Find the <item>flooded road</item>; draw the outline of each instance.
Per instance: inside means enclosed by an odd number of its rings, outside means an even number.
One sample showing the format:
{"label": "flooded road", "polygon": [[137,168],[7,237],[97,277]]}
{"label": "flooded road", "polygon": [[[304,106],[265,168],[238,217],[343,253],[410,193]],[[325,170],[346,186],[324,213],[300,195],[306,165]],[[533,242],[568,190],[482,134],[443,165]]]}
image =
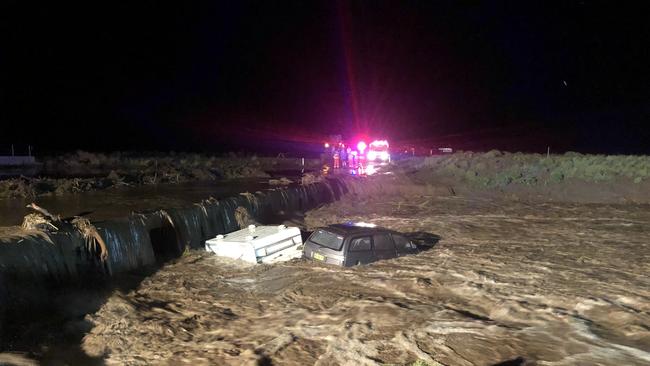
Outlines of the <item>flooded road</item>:
{"label": "flooded road", "polygon": [[650,205],[631,205],[537,203],[501,200],[466,199],[458,197],[416,197],[386,196],[378,200],[346,199],[308,213],[305,222],[306,229],[347,220],[363,220],[408,233],[427,233],[441,236],[439,244],[420,254],[352,268],[341,268],[300,260],[280,264],[249,267],[197,251],[167,265],[129,292],[115,292],[97,313],[87,316],[92,328],[81,344],[84,351],[95,357],[105,357],[106,364],[218,364],[339,365],[408,364],[419,361],[432,365],[492,365],[509,360],[515,365],[650,365],[650,231]]}
{"label": "flooded road", "polygon": [[235,180],[198,182],[175,184],[162,184],[133,187],[124,187],[60,196],[55,195],[38,197],[34,200],[21,198],[5,199],[0,199],[0,226],[7,226],[20,225],[24,216],[32,211],[24,207],[31,202],[36,202],[39,206],[47,208],[51,212],[59,214],[63,217],[78,215],[82,213],[89,213],[85,216],[93,220],[103,220],[127,216],[130,212],[164,208],[171,208],[187,206],[210,197],[219,198],[234,196],[242,192],[253,192],[269,188],[268,179],[260,178]]}

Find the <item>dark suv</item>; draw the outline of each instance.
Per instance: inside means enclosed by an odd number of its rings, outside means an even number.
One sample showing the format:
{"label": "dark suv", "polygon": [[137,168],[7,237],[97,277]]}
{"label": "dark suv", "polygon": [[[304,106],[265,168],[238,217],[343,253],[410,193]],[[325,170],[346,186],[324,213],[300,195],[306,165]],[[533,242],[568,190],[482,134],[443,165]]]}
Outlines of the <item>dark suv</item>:
{"label": "dark suv", "polygon": [[370,263],[378,260],[398,257],[409,254],[419,253],[417,246],[400,233],[387,229],[367,224],[345,223],[347,224],[337,224],[315,230],[306,241],[304,247],[304,257],[309,259],[337,265],[348,266]]}

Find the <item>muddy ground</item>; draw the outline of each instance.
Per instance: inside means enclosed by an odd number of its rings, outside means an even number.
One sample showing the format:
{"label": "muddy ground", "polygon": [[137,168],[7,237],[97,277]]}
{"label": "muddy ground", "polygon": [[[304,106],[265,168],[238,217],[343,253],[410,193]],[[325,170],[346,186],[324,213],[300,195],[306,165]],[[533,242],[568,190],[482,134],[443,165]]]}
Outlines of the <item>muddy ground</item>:
{"label": "muddy ground", "polygon": [[303,226],[307,229],[343,220],[363,220],[422,237],[440,239],[432,248],[417,255],[351,268],[341,268],[299,260],[282,264],[248,267],[204,253],[192,253],[170,263],[129,292],[115,292],[97,313],[86,316],[92,328],[83,340],[81,348],[91,356],[104,357],[107,364],[198,364],[359,365],[368,364],[491,365],[501,363],[515,365],[650,365],[650,234],[650,204],[584,204],[443,196],[394,195],[368,198],[349,198],[307,213]]}

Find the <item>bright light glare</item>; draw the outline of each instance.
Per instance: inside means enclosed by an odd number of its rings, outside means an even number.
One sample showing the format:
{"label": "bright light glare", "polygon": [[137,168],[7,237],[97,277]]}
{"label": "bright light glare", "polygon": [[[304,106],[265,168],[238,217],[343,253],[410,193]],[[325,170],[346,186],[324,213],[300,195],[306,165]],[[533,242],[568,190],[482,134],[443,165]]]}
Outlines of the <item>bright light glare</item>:
{"label": "bright light glare", "polygon": [[329,143],[324,143],[324,147],[327,148],[331,147],[330,146]]}
{"label": "bright light glare", "polygon": [[389,145],[387,140],[376,140],[370,143],[371,146],[375,146],[377,147],[384,146],[388,147]]}
{"label": "bright light glare", "polygon": [[372,228],[376,227],[376,225],[371,223],[359,222],[357,222],[353,225],[360,227],[365,227]]}
{"label": "bright light glare", "polygon": [[357,147],[360,152],[363,153],[363,152],[366,148],[367,146],[365,142],[364,141],[360,141],[359,143],[358,141]]}
{"label": "bright light glare", "polygon": [[385,161],[389,160],[389,155],[388,153],[384,151],[385,152],[381,152],[379,156],[382,161]]}
{"label": "bright light glare", "polygon": [[374,165],[368,165],[366,169],[366,174],[368,175],[372,175],[376,173],[377,171]]}
{"label": "bright light glare", "polygon": [[369,151],[367,155],[368,159],[371,160],[375,160],[377,156],[376,152],[374,151]]}

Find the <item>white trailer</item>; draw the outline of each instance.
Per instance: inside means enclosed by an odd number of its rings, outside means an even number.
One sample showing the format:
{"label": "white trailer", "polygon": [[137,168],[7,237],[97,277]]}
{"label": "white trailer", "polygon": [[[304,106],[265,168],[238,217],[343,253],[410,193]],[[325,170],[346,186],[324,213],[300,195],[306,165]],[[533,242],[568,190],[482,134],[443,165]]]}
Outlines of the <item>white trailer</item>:
{"label": "white trailer", "polygon": [[300,231],[297,227],[287,227],[283,225],[275,226],[259,226],[251,225],[247,228],[224,235],[219,235],[215,238],[206,241],[206,250],[213,252],[217,255],[245,261],[251,263],[271,263],[285,261],[295,258],[300,258],[303,252],[302,243],[302,239]]}

